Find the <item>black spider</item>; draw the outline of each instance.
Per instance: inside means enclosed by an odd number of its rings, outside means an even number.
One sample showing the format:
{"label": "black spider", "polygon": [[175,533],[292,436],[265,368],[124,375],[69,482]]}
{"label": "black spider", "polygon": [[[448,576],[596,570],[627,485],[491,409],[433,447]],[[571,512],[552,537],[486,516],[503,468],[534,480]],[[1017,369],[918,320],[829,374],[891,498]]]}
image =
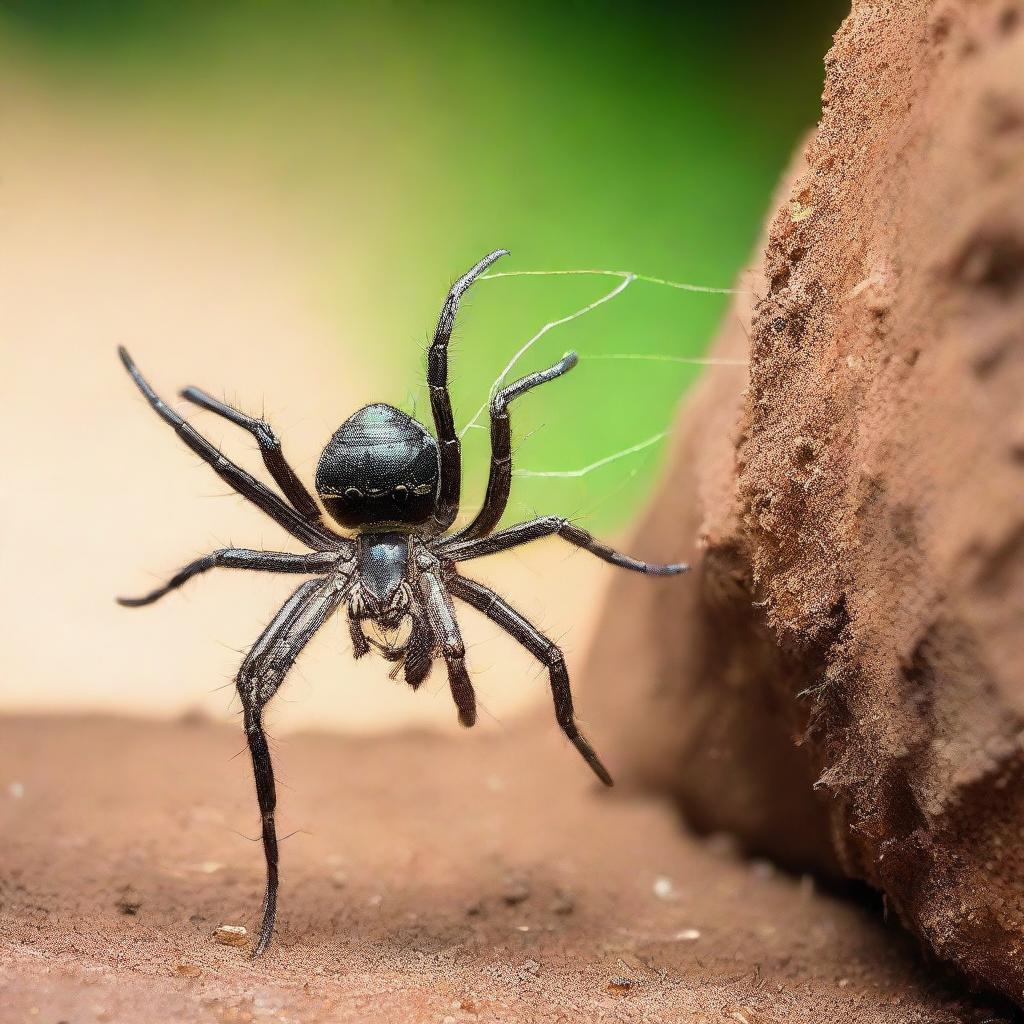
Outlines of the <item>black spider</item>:
{"label": "black spider", "polygon": [[[273,935],[278,887],[278,846],[274,819],[276,796],[272,765],[261,714],[306,644],[330,615],[345,603],[355,658],[365,655],[373,645],[415,689],[424,682],[436,657],[443,657],[461,724],[472,727],[476,718],[475,694],[465,666],[465,650],[452,603],[453,594],[491,618],[548,668],[557,722],[600,780],[610,787],[611,777],[576,725],[568,676],[561,650],[492,590],[459,574],[455,564],[555,534],[613,564],[644,573],[667,576],[687,570],[685,564],[651,565],[614,551],[562,517],[544,516],[494,533],[508,501],[511,479],[509,403],[536,386],[564,374],[577,363],[575,353],[498,391],[490,401],[491,461],[486,493],[480,511],[467,526],[449,534],[460,502],[461,457],[447,385],[447,349],[459,300],[472,282],[507,251],[498,250],[485,257],[454,283],[443,306],[428,357],[427,379],[437,440],[416,420],[386,404],[372,404],[356,412],[336,431],[321,455],[315,478],[317,492],[332,520],[354,531],[353,538],[338,534],[284,458],[279,438],[265,421],[254,419],[192,387],[181,396],[253,433],[268,471],[283,492],[283,498],[228,459],[159,398],[122,347],[119,352],[126,369],[153,408],[220,477],[313,551],[303,554],[225,548],[190,563],[164,585],[144,597],[118,600],[133,607],[152,603],[200,573],[219,567],[312,575],[290,597],[246,655],[236,678],[261,812],[267,879],[260,929],[252,956],[260,956]],[[376,636],[365,635],[364,622],[382,631]]]}

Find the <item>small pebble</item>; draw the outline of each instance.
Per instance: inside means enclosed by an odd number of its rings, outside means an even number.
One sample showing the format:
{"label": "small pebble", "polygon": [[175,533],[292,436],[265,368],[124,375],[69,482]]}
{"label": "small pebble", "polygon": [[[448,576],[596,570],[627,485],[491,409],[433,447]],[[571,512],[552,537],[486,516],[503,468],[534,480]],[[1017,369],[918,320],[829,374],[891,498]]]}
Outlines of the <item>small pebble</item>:
{"label": "small pebble", "polygon": [[760,1024],[761,1018],[754,1009],[748,1006],[735,1006],[733,1007],[726,1007],[723,1012],[727,1015],[728,1020],[736,1022],[736,1024]]}
{"label": "small pebble", "polygon": [[189,963],[181,963],[175,966],[175,972],[178,976],[188,978],[194,978],[198,977],[202,974],[202,970],[197,965]]}
{"label": "small pebble", "polygon": [[527,975],[537,976],[541,964],[531,959],[525,961],[520,969],[520,976]]}
{"label": "small pebble", "polygon": [[674,937],[678,941],[697,941],[701,936],[701,932],[694,928],[689,928],[678,931]]}
{"label": "small pebble", "polygon": [[660,899],[667,900],[672,899],[675,894],[674,886],[671,880],[665,876],[658,876],[655,880],[653,886],[653,894]]}
{"label": "small pebble", "polygon": [[474,917],[479,916],[483,913],[483,905],[481,902],[477,901],[466,906],[465,911],[466,915]]}
{"label": "small pebble", "polygon": [[575,903],[572,895],[564,892],[558,892],[554,900],[551,905],[551,910],[554,914],[563,915],[568,915],[573,913],[575,909]]}
{"label": "small pebble", "polygon": [[608,991],[617,994],[624,994],[632,988],[633,983],[631,979],[623,976],[615,976],[609,980],[606,987]]}
{"label": "small pebble", "polygon": [[509,906],[515,906],[524,902],[531,896],[530,890],[526,884],[517,880],[508,880],[500,898]]}
{"label": "small pebble", "polygon": [[117,908],[123,915],[130,916],[135,916],[138,912],[141,906],[141,901],[126,895],[121,898],[117,901]]}
{"label": "small pebble", "polygon": [[220,925],[214,931],[213,936],[217,942],[225,945],[238,946],[242,946],[246,944],[248,940],[248,935],[247,930],[244,926],[232,925]]}
{"label": "small pebble", "polygon": [[9,784],[8,789],[9,795],[14,799],[20,799],[24,797],[25,791],[25,787],[23,783],[19,781],[14,781]]}

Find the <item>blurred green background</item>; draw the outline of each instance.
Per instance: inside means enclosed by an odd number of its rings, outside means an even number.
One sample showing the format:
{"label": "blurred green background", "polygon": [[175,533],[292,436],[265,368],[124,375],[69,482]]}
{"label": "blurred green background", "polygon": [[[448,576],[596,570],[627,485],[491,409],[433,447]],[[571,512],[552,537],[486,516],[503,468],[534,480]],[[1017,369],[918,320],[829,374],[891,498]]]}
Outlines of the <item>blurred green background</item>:
{"label": "blurred green background", "polygon": [[[496,269],[608,268],[709,285],[731,286],[750,253],[780,171],[819,108],[822,57],[847,5],[834,1],[718,5],[573,3],[175,3],[22,1],[0,7],[0,59],[17,61],[52,86],[131,113],[147,131],[184,133],[202,165],[243,164],[323,257],[315,286],[359,372],[358,393],[427,415],[422,356],[447,285],[482,255],[499,246],[513,251]],[[516,369],[524,372],[549,364],[571,347],[580,352],[581,365],[566,378],[536,391],[514,408],[519,468],[572,471],[668,429],[676,403],[700,372],[743,372],[654,362],[587,359],[617,353],[700,356],[728,306],[725,296],[685,293],[638,281],[612,302],[544,337]],[[550,277],[481,281],[465,304],[453,345],[453,385],[457,414],[465,424],[512,353],[547,321],[567,315],[610,290],[618,282],[604,277]],[[664,445],[657,443],[581,477],[519,479],[507,519],[557,510],[604,530],[623,524],[650,487]],[[467,505],[481,492],[486,470],[486,431],[466,435]],[[358,308],[364,335],[355,341],[345,329]]]}

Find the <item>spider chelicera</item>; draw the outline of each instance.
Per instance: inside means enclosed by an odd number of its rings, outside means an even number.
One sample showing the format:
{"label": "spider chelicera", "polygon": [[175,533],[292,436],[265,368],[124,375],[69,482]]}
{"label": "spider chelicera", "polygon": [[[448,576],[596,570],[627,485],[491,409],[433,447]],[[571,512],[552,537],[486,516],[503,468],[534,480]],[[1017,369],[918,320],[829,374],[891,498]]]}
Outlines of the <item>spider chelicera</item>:
{"label": "spider chelicera", "polygon": [[476,698],[465,664],[465,650],[453,605],[453,595],[477,609],[512,636],[548,669],[557,722],[601,782],[612,786],[612,778],[576,724],[569,680],[562,651],[494,591],[461,575],[455,565],[554,534],[614,565],[652,575],[672,575],[687,570],[684,564],[654,565],[620,554],[561,517],[544,516],[493,533],[504,512],[512,484],[509,403],[536,386],[559,377],[577,364],[575,353],[496,392],[490,400],[491,463],[483,505],[469,524],[451,533],[460,502],[461,454],[447,384],[447,350],[460,298],[475,279],[508,251],[497,249],[456,280],[445,301],[428,355],[427,375],[436,439],[416,420],[387,404],[371,404],[357,411],[335,432],[320,457],[315,479],[317,493],[331,520],[354,532],[352,537],[340,534],[285,459],[279,439],[267,423],[249,416],[192,387],[182,391],[182,397],[235,423],[255,436],[266,467],[283,497],[225,457],[154,392],[123,347],[118,351],[127,371],[152,407],[217,475],[311,550],[307,555],[227,547],[191,562],[164,585],[140,598],[119,598],[121,604],[134,607],[150,604],[200,574],[217,567],[310,575],[285,603],[245,656],[236,679],[261,813],[267,880],[260,927],[252,956],[260,956],[273,936],[278,890],[278,844],[275,825],[276,792],[271,758],[262,722],[263,710],[308,642],[330,615],[344,605],[356,659],[374,647],[415,690],[424,682],[436,657],[444,658],[460,724],[471,727],[476,719]]}

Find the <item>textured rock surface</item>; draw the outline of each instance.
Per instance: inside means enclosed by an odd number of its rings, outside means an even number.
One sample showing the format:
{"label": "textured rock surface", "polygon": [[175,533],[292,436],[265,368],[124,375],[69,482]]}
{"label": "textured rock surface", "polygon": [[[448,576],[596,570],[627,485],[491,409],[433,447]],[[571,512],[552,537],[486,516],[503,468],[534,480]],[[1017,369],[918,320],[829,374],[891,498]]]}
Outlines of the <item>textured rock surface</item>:
{"label": "textured rock surface", "polygon": [[[1017,2],[855,3],[828,57],[822,121],[806,152],[807,164],[771,224],[748,342],[739,327],[726,328],[719,354],[751,353],[749,382],[716,368],[683,414],[671,471],[642,532],[699,537],[701,568],[690,587],[644,592],[635,580],[618,580],[591,664],[591,703],[625,721],[618,751],[639,779],[672,788],[696,824],[735,831],[751,845],[794,862],[832,868],[829,844],[847,873],[871,882],[935,954],[1024,1003],[1024,758],[1024,71],[1024,11]],[[625,653],[637,629],[649,637],[639,663]]]}

